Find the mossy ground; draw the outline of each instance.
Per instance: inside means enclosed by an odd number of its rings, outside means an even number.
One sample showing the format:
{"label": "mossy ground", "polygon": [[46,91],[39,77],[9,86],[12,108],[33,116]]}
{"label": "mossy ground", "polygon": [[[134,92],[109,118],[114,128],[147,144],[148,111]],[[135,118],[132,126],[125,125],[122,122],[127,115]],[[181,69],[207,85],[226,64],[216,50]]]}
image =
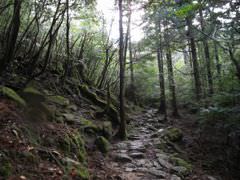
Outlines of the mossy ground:
{"label": "mossy ground", "polygon": [[20,95],[12,89],[8,87],[2,86],[0,86],[0,95],[2,95],[14,101],[24,107],[27,105],[25,101],[22,97],[18,96]]}

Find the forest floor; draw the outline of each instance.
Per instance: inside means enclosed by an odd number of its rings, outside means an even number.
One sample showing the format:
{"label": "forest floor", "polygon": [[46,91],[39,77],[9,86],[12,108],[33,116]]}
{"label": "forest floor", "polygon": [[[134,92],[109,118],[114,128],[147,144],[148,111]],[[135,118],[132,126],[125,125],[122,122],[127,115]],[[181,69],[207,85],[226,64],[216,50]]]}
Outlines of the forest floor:
{"label": "forest floor", "polygon": [[[169,118],[166,123],[154,108],[132,116],[128,135],[128,140],[124,141],[114,141],[110,153],[104,157],[101,153],[95,151],[90,154],[89,164],[91,171],[92,179],[134,180],[182,180],[180,179],[189,180],[215,180],[214,176],[207,175],[207,172],[204,172],[201,167],[201,159],[197,160],[194,158],[198,152],[195,147],[198,145],[196,138],[194,126],[195,123],[194,116],[184,111],[181,119]],[[171,124],[174,124],[174,128]]]}
{"label": "forest floor", "polygon": [[[202,135],[199,130],[199,125],[197,119],[197,115],[192,114],[185,110],[180,110],[181,118],[168,117],[168,121],[164,120],[163,116],[159,115],[156,109],[137,110],[129,112],[128,139],[124,141],[109,138],[111,142],[111,147],[107,153],[101,153],[99,148],[96,144],[96,137],[103,136],[102,131],[105,130],[104,122],[106,123],[105,117],[101,118],[97,117],[97,107],[90,102],[84,101],[78,104],[58,105],[50,101],[45,101],[49,109],[55,109],[56,118],[51,121],[47,119],[45,109],[41,112],[39,104],[34,108],[33,106],[31,113],[27,113],[13,102],[6,99],[1,99],[0,102],[0,166],[0,179],[18,180],[19,179],[57,179],[88,179],[88,170],[91,180],[204,180],[230,180],[230,178],[224,178],[219,170],[217,171],[208,167],[209,163],[214,159],[218,158],[217,151],[211,149],[212,155],[205,151],[205,146],[213,147],[213,145],[204,144],[201,140]],[[209,130],[204,136],[208,138],[212,134]],[[81,171],[77,172],[80,166]]]}

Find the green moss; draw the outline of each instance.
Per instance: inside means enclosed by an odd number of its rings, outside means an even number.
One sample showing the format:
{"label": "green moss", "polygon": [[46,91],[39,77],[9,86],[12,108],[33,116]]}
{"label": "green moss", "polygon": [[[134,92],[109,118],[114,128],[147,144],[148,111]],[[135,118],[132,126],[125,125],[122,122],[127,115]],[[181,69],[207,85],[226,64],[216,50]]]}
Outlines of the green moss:
{"label": "green moss", "polygon": [[95,132],[97,132],[99,128],[91,121],[86,119],[82,117],[80,117],[80,121],[83,126],[84,129],[86,130],[91,129]]}
{"label": "green moss", "polygon": [[104,121],[102,125],[101,130],[103,134],[103,136],[107,138],[108,139],[110,139],[112,136],[112,131],[113,133],[112,127],[112,123],[109,121]]}
{"label": "green moss", "polygon": [[89,178],[89,173],[88,169],[84,167],[81,167],[77,169],[76,173],[76,177],[80,178],[82,180],[88,180]]}
{"label": "green moss", "polygon": [[34,163],[38,163],[39,161],[39,157],[34,155],[33,153],[26,151],[22,152],[18,152],[18,158],[20,158],[24,163],[24,161],[27,162]]}
{"label": "green moss", "polygon": [[79,133],[78,133],[74,135],[73,136],[73,142],[75,146],[76,150],[76,154],[80,162],[86,162],[86,154],[85,145],[84,141]]}
{"label": "green moss", "polygon": [[44,102],[45,100],[45,98],[43,94],[39,91],[33,87],[27,87],[21,92],[21,96],[29,103],[32,104],[41,103],[39,102]]}
{"label": "green moss", "polygon": [[170,141],[175,142],[181,140],[183,136],[183,134],[181,130],[177,128],[169,128],[166,133],[166,136]]}
{"label": "green moss", "polygon": [[58,96],[52,96],[48,97],[48,100],[59,105],[64,106],[68,106],[70,103],[70,101],[66,98],[62,96],[56,95]]}
{"label": "green moss", "polygon": [[54,118],[54,112],[52,111],[51,110],[47,105],[43,103],[38,103],[40,104],[35,104],[28,108],[27,111],[27,116],[30,121],[34,121],[34,122],[38,121],[40,122],[44,121],[51,120]]}
{"label": "green moss", "polygon": [[23,106],[26,106],[26,103],[24,99],[22,98],[12,89],[4,86],[0,86],[0,93],[12,100]]}
{"label": "green moss", "polygon": [[[80,163],[79,161],[76,161],[73,159],[67,157],[62,160],[64,165],[65,165],[65,170],[66,174],[69,174],[67,175],[72,177],[70,179],[77,179],[84,180],[88,180],[89,178],[89,172],[85,165]],[[70,178],[69,177],[65,177],[64,179],[68,179]]]}
{"label": "green moss", "polygon": [[6,160],[2,160],[2,163],[0,159],[0,165],[1,163],[0,168],[0,178],[2,175],[3,178],[7,178],[8,177],[12,174],[13,168],[11,164],[11,163]]}
{"label": "green moss", "polygon": [[158,148],[163,151],[164,151],[164,152],[168,150],[168,146],[165,141],[161,141],[157,144],[157,148]]}
{"label": "green moss", "polygon": [[110,144],[107,139],[102,136],[99,136],[96,140],[96,144],[99,150],[103,153],[107,153],[108,152],[110,148]]}
{"label": "green moss", "polygon": [[[96,94],[97,93],[92,92],[88,87],[89,86],[84,85],[80,85],[79,87],[82,95],[90,100],[95,104],[103,108],[106,108],[107,106],[107,102],[99,98]],[[118,124],[119,124],[119,120],[118,116],[119,118],[118,112],[115,107],[111,104],[107,110],[106,109],[106,114],[108,114],[108,115],[111,119],[113,123]]]}
{"label": "green moss", "polygon": [[43,113],[45,113],[48,119],[50,120],[54,118],[54,113],[52,109],[49,108],[51,107],[49,107],[44,103],[40,103],[39,107]]}
{"label": "green moss", "polygon": [[86,163],[86,155],[85,144],[80,134],[78,133],[74,133],[72,134],[66,134],[62,137],[59,137],[58,141],[59,145],[59,148],[63,150],[66,156],[67,155],[72,154],[77,156],[78,160],[81,162]]}
{"label": "green moss", "polygon": [[170,158],[170,159],[172,162],[173,163],[177,166],[181,166],[186,168],[189,172],[192,171],[192,165],[184,160],[180,158],[173,156],[171,157]]}

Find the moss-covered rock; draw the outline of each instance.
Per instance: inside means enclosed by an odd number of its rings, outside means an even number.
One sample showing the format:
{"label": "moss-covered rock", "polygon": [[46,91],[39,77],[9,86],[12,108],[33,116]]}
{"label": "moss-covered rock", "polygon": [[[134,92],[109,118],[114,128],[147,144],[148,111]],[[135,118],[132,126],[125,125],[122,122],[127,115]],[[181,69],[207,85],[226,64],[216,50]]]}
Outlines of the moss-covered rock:
{"label": "moss-covered rock", "polygon": [[26,113],[29,120],[34,122],[51,121],[54,117],[54,111],[51,110],[50,107],[49,107],[44,103],[38,103],[40,104],[35,104],[29,107],[28,108]]}
{"label": "moss-covered rock", "polygon": [[107,153],[108,152],[110,148],[110,144],[107,139],[102,136],[98,136],[100,137],[97,137],[96,142],[96,144],[99,150],[103,153]]}
{"label": "moss-covered rock", "polygon": [[97,125],[95,125],[92,121],[88,120],[83,117],[80,117],[80,122],[83,127],[83,128],[87,133],[89,129],[90,130],[94,130],[92,131],[97,132],[99,131],[99,127],[98,129]]}
{"label": "moss-covered rock", "polygon": [[28,151],[24,151],[22,152],[18,152],[17,155],[18,158],[21,159],[22,163],[23,162],[38,163],[39,161],[39,157]]}
{"label": "moss-covered rock", "polygon": [[63,113],[62,115],[65,119],[68,124],[73,124],[74,123],[76,118],[75,118],[74,114],[70,113]]}
{"label": "moss-covered rock", "polygon": [[77,157],[80,162],[85,163],[86,163],[86,154],[85,145],[84,141],[79,133],[75,132],[70,133],[72,134],[65,134],[65,136],[59,137],[57,141],[58,143],[58,147],[63,151],[65,155],[67,155],[71,154]]}
{"label": "moss-covered rock", "polygon": [[12,174],[13,168],[10,162],[6,159],[0,159],[0,178],[3,177],[4,179],[8,179],[6,178],[8,177]]}
{"label": "moss-covered rock", "polygon": [[40,91],[33,87],[27,87],[21,92],[21,96],[30,104],[37,104],[45,101],[46,98],[45,97]]}
{"label": "moss-covered rock", "polygon": [[101,130],[104,137],[108,139],[110,139],[112,136],[113,131],[112,128],[112,123],[109,121],[104,121],[101,126]]}
{"label": "moss-covered rock", "polygon": [[118,112],[115,107],[111,104],[110,105],[108,108],[107,107],[107,102],[101,99],[97,96],[95,92],[93,92],[89,89],[87,85],[79,85],[79,89],[80,89],[82,95],[87,98],[95,104],[103,108],[106,108],[108,109],[106,109],[105,113],[110,117],[112,122],[117,125],[118,123],[119,125],[119,117]]}
{"label": "moss-covered rock", "polygon": [[182,139],[183,135],[182,131],[180,129],[176,128],[170,128],[168,129],[167,129],[165,133],[165,137],[169,139],[170,141],[175,142],[180,141]]}
{"label": "moss-covered rock", "polygon": [[189,174],[192,170],[192,165],[186,161],[178,157],[174,156],[171,156],[173,157],[170,157],[170,161],[177,167],[175,169],[178,173],[178,175],[183,176],[185,176]]}
{"label": "moss-covered rock", "polygon": [[161,151],[167,152],[169,150],[169,146],[168,146],[166,141],[162,140],[160,140],[156,145],[158,149],[163,150]]}
{"label": "moss-covered rock", "polygon": [[10,99],[16,102],[20,105],[25,107],[26,105],[26,104],[25,100],[21,97],[12,89],[4,86],[0,86],[0,95],[1,93],[4,97],[5,96]]}
{"label": "moss-covered rock", "polygon": [[[81,163],[80,162],[67,157],[65,158],[63,158],[62,161],[65,166],[68,173],[66,173],[74,179],[79,180],[77,179],[82,180],[88,180],[89,178],[89,173],[87,168]],[[68,178],[67,176],[66,179]]]}
{"label": "moss-covered rock", "polygon": [[58,96],[49,96],[48,99],[49,101],[57,104],[63,106],[68,106],[70,103],[70,101],[66,98],[62,96],[56,95]]}
{"label": "moss-covered rock", "polygon": [[88,180],[89,178],[89,172],[87,168],[82,166],[81,166],[74,172],[76,172],[75,175],[74,179],[84,180]]}

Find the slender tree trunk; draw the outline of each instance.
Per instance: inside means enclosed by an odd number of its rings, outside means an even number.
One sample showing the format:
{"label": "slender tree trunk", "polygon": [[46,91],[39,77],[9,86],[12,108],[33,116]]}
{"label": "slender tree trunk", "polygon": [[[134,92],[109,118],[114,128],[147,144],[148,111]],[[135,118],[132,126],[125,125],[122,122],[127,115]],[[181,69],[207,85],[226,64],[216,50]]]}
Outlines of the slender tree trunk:
{"label": "slender tree trunk", "polygon": [[131,26],[131,14],[132,16],[131,7],[131,0],[128,0],[129,11],[127,25],[127,31],[125,36],[124,51],[124,61],[126,67],[127,52],[128,48],[129,35]]}
{"label": "slender tree trunk", "polygon": [[129,54],[130,70],[130,96],[131,96],[130,98],[132,101],[133,102],[136,104],[135,86],[134,72],[133,61],[132,43],[131,40],[131,30],[130,28],[129,37]]}
{"label": "slender tree trunk", "polygon": [[164,114],[166,120],[167,118],[166,102],[165,89],[165,84],[164,75],[163,58],[163,50],[162,45],[161,24],[160,20],[157,24],[158,31],[157,29],[157,31],[159,39],[157,51],[157,58],[159,74],[160,93],[160,101],[159,112],[163,114]]}
{"label": "slender tree trunk", "polygon": [[70,27],[69,12],[69,0],[66,0],[66,51],[67,57],[65,63],[65,69],[64,78],[67,78],[65,77],[70,75],[71,68],[70,61],[70,51],[69,36]]}
{"label": "slender tree trunk", "polygon": [[119,8],[119,36],[120,34],[119,41],[119,55],[120,73],[120,93],[119,97],[120,105],[120,120],[119,137],[122,139],[126,139],[127,136],[126,129],[125,110],[124,108],[125,102],[125,98],[124,100],[125,92],[124,94],[125,89],[124,84],[125,86],[125,73],[124,56],[124,50],[123,33],[123,15],[122,0],[119,0],[118,4]]}
{"label": "slender tree trunk", "polygon": [[236,70],[236,75],[240,81],[240,65],[236,58],[235,59],[234,54],[231,47],[229,47],[229,52],[230,58],[232,62],[235,66]]}
{"label": "slender tree trunk", "polygon": [[196,48],[194,36],[192,30],[192,20],[188,17],[187,19],[186,17],[186,21],[188,28],[188,36],[190,41],[190,45],[192,57],[193,72],[195,87],[195,91],[196,99],[199,100],[200,100],[201,96],[202,89],[201,88],[201,84],[199,72],[199,66],[197,57],[197,53]]}
{"label": "slender tree trunk", "polygon": [[167,28],[164,32],[164,36],[166,47],[166,58],[167,62],[168,76],[169,85],[169,89],[171,93],[171,101],[172,111],[172,115],[176,117],[180,117],[179,116],[177,105],[177,102],[175,86],[174,76],[173,69],[172,60],[172,56],[170,44],[170,40],[169,35],[167,31],[169,30]]}
{"label": "slender tree trunk", "polygon": [[130,92],[129,96],[130,95],[129,99],[133,102],[136,103],[135,90],[134,76],[133,59],[132,45],[131,32],[131,22],[132,18],[131,20],[132,15],[131,4],[131,0],[129,0],[128,3],[129,7],[129,11],[128,26],[128,37],[129,51],[129,55],[130,71]]}
{"label": "slender tree trunk", "polygon": [[15,46],[16,44],[19,31],[20,25],[20,15],[22,0],[15,0],[14,3],[14,7],[12,19],[8,29],[6,40],[6,42],[4,46],[4,53],[3,57],[0,61],[0,76],[3,72],[12,61],[13,61],[14,57]]}
{"label": "slender tree trunk", "polygon": [[218,49],[216,42],[214,42],[214,52],[216,64],[217,74],[218,74],[218,78],[221,78],[221,66],[219,58]]}
{"label": "slender tree trunk", "polygon": [[[212,76],[211,63],[209,49],[209,47],[206,37],[203,37],[202,43],[203,41],[204,52],[206,64],[207,75],[208,85],[208,93],[210,97],[213,93],[214,92],[213,87],[213,81]],[[199,10],[200,18],[200,22],[202,31],[205,32],[205,25],[203,17],[202,9]]]}

